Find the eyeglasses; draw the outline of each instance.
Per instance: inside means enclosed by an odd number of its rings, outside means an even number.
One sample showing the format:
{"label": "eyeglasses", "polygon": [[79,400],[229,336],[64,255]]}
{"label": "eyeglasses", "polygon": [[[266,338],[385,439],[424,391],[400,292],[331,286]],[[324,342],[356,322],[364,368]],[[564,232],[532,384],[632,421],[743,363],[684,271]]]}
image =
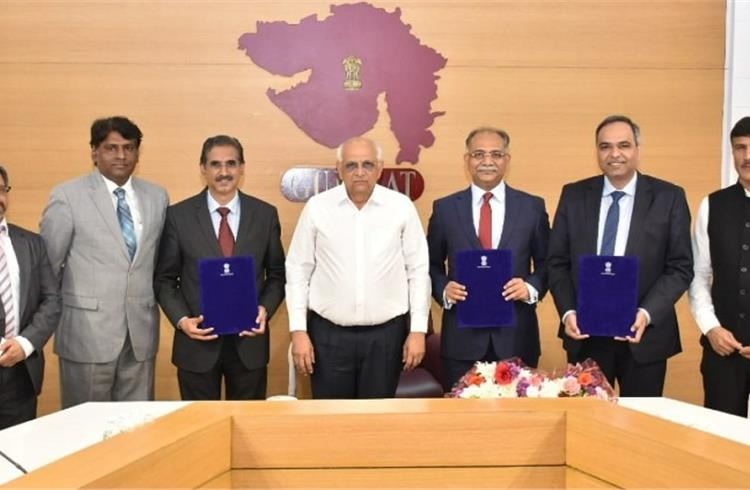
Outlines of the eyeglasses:
{"label": "eyeglasses", "polygon": [[113,154],[117,153],[121,150],[126,154],[132,155],[138,151],[138,146],[134,144],[130,143],[122,145],[108,143],[100,146],[100,149],[105,152]]}
{"label": "eyeglasses", "polygon": [[346,173],[352,173],[359,168],[368,173],[372,172],[376,169],[377,165],[376,163],[368,160],[366,160],[360,163],[351,161],[344,163],[343,168]]}
{"label": "eyeglasses", "polygon": [[11,190],[11,186],[6,186],[2,185],[4,186],[0,186],[0,195],[7,195]]}
{"label": "eyeglasses", "polygon": [[243,163],[236,160],[229,160],[225,162],[215,161],[210,161],[206,163],[208,167],[213,170],[218,170],[222,168],[225,168],[229,170],[233,170],[239,168]]}
{"label": "eyeglasses", "polygon": [[482,161],[488,156],[494,161],[499,161],[503,159],[509,155],[508,153],[499,150],[495,150],[488,152],[481,150],[477,150],[470,153],[469,154],[471,158],[475,160]]}

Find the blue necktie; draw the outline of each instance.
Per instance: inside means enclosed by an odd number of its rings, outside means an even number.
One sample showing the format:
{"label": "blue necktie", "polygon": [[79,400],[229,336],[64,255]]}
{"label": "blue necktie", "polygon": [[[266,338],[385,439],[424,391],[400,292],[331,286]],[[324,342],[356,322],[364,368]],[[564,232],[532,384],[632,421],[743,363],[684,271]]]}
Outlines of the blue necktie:
{"label": "blue necktie", "polygon": [[608,210],[604,226],[600,255],[614,255],[617,232],[619,221],[619,212],[620,210],[618,200],[626,194],[622,191],[613,191],[610,195],[612,199],[612,202]]}
{"label": "blue necktie", "polygon": [[122,188],[118,188],[113,191],[117,198],[117,215],[122,233],[131,261],[136,253],[137,246],[137,242],[135,234],[134,225],[130,209],[125,198],[125,190]]}

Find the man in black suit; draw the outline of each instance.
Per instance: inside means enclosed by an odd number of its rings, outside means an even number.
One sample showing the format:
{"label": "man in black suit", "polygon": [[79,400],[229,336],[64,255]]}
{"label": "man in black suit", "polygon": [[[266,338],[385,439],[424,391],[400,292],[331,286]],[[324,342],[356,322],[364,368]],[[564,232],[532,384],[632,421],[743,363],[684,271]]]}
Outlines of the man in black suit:
{"label": "man in black suit", "polygon": [[[243,149],[239,141],[231,136],[220,135],[206,139],[201,152],[200,168],[208,186],[201,193],[169,207],[156,270],[155,287],[159,303],[175,329],[172,360],[177,367],[181,395],[184,400],[219,399],[221,394],[221,379],[225,378],[227,399],[265,399],[270,340],[266,332],[267,323],[283,299],[285,282],[284,253],[280,239],[280,224],[276,207],[238,191],[245,165]],[[254,256],[259,307],[256,321],[258,327],[235,335],[217,336],[210,325],[204,325],[199,306],[198,259],[231,256]]]}
{"label": "man in black suit", "polygon": [[[539,330],[535,306],[547,292],[547,273],[545,264],[549,231],[549,223],[543,199],[512,188],[506,184],[503,179],[511,158],[508,147],[510,138],[504,130],[488,127],[482,127],[472,131],[467,138],[464,159],[473,182],[469,188],[435,201],[427,232],[430,260],[430,272],[433,298],[444,307],[441,338],[441,356],[444,376],[443,386],[446,391],[477,361],[493,361],[518,356],[529,366],[536,367],[540,353]],[[457,328],[455,303],[464,300],[471,292],[455,281],[454,255],[458,251],[483,248],[511,249],[513,262],[513,277],[498,294],[515,303],[516,327]],[[487,208],[483,216],[489,216],[488,242],[483,244],[482,206]]]}
{"label": "man in black suit", "polygon": [[[615,115],[605,118],[598,126],[595,133],[598,163],[604,175],[564,185],[551,232],[548,259],[550,287],[561,321],[559,333],[570,362],[578,362],[590,357],[598,363],[611,383],[619,383],[621,396],[661,396],[666,372],[666,359],[682,351],[674,304],[687,289],[693,276],[690,236],[690,214],[683,189],[667,182],[637,172],[640,161],[639,128],[629,117]],[[624,338],[590,337],[579,331],[576,314],[579,256],[596,254],[637,256],[639,265],[638,286],[638,310],[631,327],[632,334]],[[601,253],[606,217],[614,202],[618,211],[612,253]]]}
{"label": "man in black suit", "polygon": [[37,234],[8,223],[5,215],[8,205],[8,194],[11,189],[6,169],[0,165],[0,430],[36,418],[37,397],[41,390],[44,371],[43,348],[57,326],[61,311],[61,300],[58,287],[41,237]]}

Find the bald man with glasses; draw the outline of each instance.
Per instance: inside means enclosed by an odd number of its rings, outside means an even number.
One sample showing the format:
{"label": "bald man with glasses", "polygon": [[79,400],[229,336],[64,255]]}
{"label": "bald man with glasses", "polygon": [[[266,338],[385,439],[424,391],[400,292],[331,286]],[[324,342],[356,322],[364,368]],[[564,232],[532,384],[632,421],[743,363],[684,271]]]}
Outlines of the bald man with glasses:
{"label": "bald man with glasses", "polygon": [[311,376],[313,398],[345,399],[360,398],[389,398],[394,396],[401,370],[415,368],[424,356],[430,297],[427,244],[417,211],[408,197],[377,184],[383,168],[382,152],[374,142],[365,138],[352,138],[338,148],[336,168],[343,184],[315,196],[308,201],[300,218],[291,243],[286,263],[287,285],[286,289],[294,364],[299,373]]}

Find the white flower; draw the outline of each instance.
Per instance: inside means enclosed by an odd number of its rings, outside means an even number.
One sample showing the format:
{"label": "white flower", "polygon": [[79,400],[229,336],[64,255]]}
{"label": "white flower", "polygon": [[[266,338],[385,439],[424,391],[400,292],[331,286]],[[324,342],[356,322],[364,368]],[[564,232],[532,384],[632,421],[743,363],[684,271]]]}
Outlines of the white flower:
{"label": "white flower", "polygon": [[459,396],[461,398],[488,398],[486,399],[499,398],[500,394],[497,386],[491,383],[484,383],[480,386],[474,385],[468,386],[462,390]]}
{"label": "white flower", "polygon": [[528,386],[526,390],[526,397],[531,398],[539,398],[540,396],[540,391],[538,387],[530,386]]}
{"label": "white flower", "polygon": [[539,390],[539,396],[543,398],[554,398],[558,397],[561,391],[560,379],[548,379],[543,381],[541,386]]}
{"label": "white flower", "polygon": [[490,383],[494,383],[494,379],[496,367],[496,362],[477,362],[475,366],[478,374],[480,374],[486,381]]}
{"label": "white flower", "polygon": [[509,383],[505,385],[498,385],[500,395],[501,397],[512,398],[518,397],[517,392],[517,380],[514,380]]}

